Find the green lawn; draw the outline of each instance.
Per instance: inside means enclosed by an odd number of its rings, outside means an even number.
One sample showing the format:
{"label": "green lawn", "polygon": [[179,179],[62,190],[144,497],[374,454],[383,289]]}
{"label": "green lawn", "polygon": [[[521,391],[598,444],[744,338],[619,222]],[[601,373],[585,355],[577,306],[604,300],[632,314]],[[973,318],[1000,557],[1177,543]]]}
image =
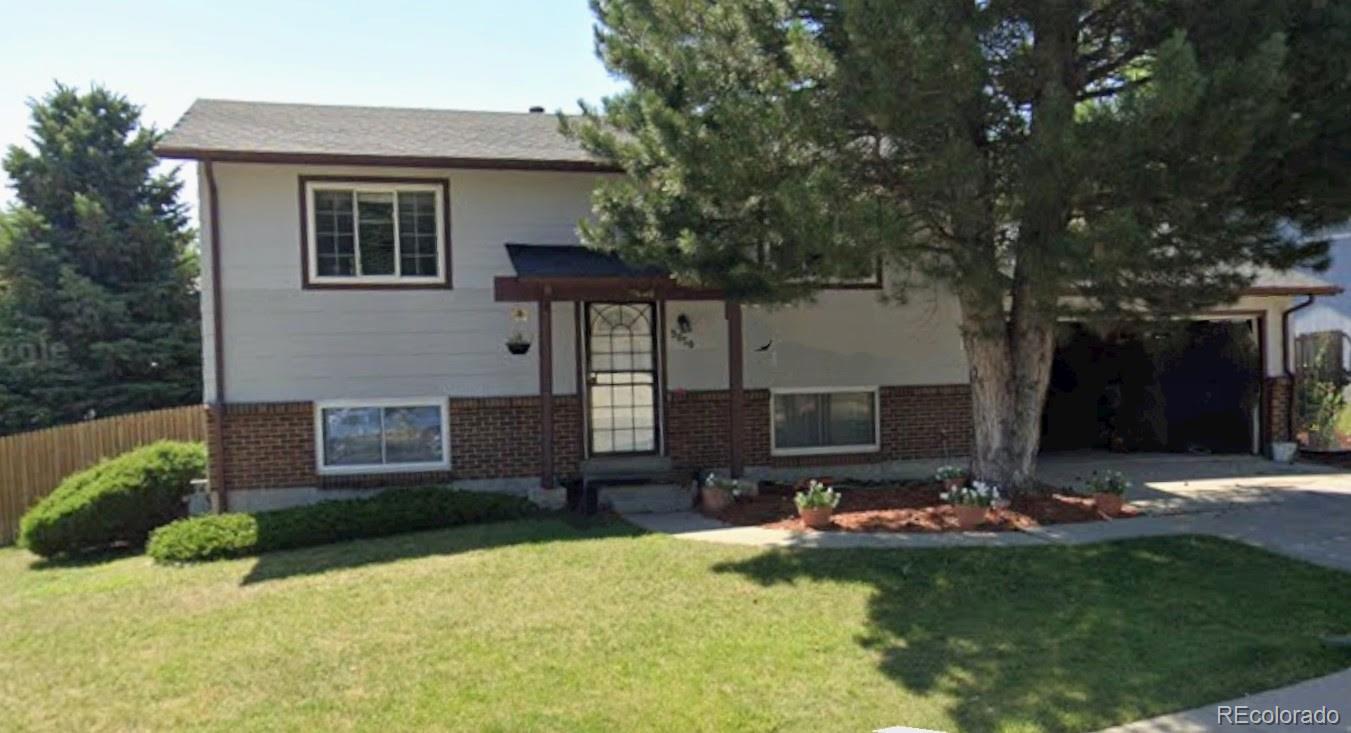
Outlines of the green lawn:
{"label": "green lawn", "polygon": [[865,730],[900,724],[945,730],[1087,730],[1300,680],[1351,665],[1351,652],[1320,647],[1318,633],[1351,631],[1351,584],[1348,577],[1212,538],[1164,538],[1085,547],[918,551],[760,551],[647,536],[619,522],[577,528],[553,519],[400,536],[186,568],[165,568],[138,556],[79,566],[33,567],[35,557],[15,549],[0,550],[0,705],[6,730],[216,729],[677,730]]}

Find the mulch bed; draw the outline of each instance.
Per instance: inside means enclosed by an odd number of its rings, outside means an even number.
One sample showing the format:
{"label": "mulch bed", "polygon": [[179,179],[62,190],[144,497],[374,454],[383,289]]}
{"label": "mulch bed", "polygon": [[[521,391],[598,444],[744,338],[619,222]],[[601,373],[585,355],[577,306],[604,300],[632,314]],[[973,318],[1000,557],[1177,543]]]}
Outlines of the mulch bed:
{"label": "mulch bed", "polygon": [[[942,488],[938,482],[927,482],[872,484],[838,483],[834,485],[841,494],[841,500],[833,515],[831,530],[849,532],[916,532],[925,533],[959,531],[954,509],[939,498]],[[1009,531],[1045,525],[1129,518],[1138,515],[1138,510],[1128,506],[1117,517],[1106,517],[1096,510],[1092,498],[1048,491],[1020,494],[1007,509],[990,509],[977,531]],[[729,524],[795,530],[806,530],[793,503],[794,486],[775,484],[761,485],[759,496],[741,498],[723,511],[703,513]]]}

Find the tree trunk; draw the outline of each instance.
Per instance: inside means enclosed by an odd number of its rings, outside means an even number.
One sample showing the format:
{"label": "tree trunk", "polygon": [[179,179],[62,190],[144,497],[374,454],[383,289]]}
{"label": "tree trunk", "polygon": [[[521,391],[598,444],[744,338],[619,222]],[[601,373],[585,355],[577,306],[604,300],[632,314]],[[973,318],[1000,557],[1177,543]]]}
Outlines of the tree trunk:
{"label": "tree trunk", "polygon": [[1000,272],[1005,259],[987,246],[988,262],[968,275],[968,286],[957,288],[962,308],[962,332],[970,368],[974,430],[972,475],[1013,493],[1032,487],[1041,434],[1041,423],[1054,349],[1054,334],[1063,273],[1054,267],[1051,253],[1065,245],[1064,238],[1070,218],[1073,181],[1067,161],[1073,142],[1076,5],[1071,3],[1037,5],[1032,17],[1034,40],[1032,54],[1038,65],[1037,91],[1031,107],[1029,158],[1020,192],[1019,223],[1008,290],[991,288],[980,280],[982,274]]}
{"label": "tree trunk", "polygon": [[982,317],[978,311],[963,307],[963,339],[969,363],[974,431],[971,471],[974,478],[991,482],[1010,493],[1032,487],[1041,434],[1041,422],[1054,348],[1054,320],[1047,318],[1022,318],[1000,325]]}

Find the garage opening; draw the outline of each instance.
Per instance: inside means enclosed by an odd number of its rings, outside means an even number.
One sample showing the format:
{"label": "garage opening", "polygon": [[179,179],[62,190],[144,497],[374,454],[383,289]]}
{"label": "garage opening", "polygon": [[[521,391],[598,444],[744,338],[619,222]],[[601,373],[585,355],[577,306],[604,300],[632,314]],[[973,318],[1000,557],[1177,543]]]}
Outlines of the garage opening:
{"label": "garage opening", "polygon": [[1205,453],[1249,453],[1258,451],[1258,411],[1262,371],[1256,320],[1218,320],[1169,322],[1105,329],[1077,323],[1064,323],[1059,328],[1042,428],[1043,451],[1102,449],[1117,451],[1155,451]]}

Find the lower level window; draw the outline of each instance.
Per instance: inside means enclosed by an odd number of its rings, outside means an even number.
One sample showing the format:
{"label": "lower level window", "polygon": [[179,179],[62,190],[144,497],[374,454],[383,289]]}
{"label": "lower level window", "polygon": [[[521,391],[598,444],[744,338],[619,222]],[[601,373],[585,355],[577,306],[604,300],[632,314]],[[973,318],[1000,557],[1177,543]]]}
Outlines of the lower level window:
{"label": "lower level window", "polygon": [[329,403],[320,405],[318,419],[321,468],[328,472],[345,472],[443,469],[449,466],[446,427],[446,404],[442,401],[414,401],[400,400],[362,403]]}
{"label": "lower level window", "polygon": [[798,390],[773,392],[773,451],[778,454],[852,452],[875,451],[879,446],[877,435],[877,390],[873,389],[818,391]]}

